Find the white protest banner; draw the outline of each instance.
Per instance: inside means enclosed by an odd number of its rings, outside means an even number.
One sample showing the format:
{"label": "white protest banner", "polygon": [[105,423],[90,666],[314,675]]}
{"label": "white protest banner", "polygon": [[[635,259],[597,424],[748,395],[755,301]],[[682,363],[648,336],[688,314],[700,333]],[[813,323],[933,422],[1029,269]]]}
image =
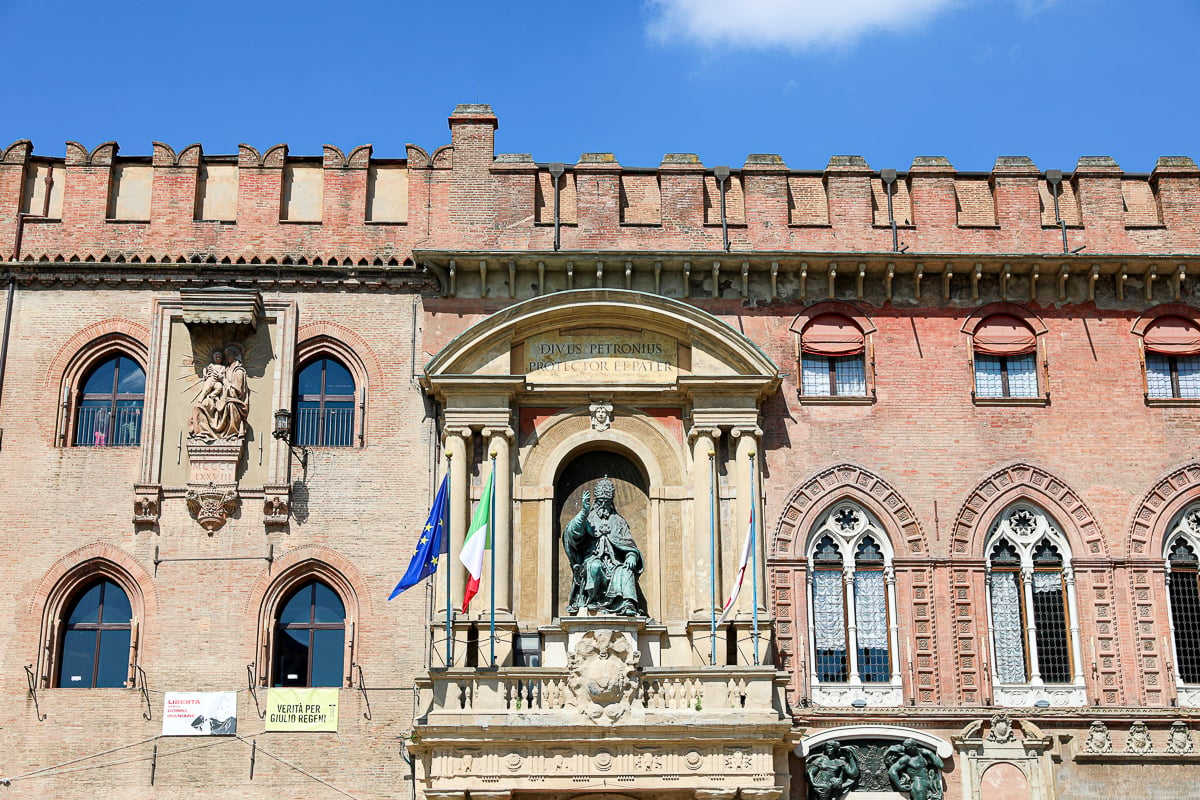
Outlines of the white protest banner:
{"label": "white protest banner", "polygon": [[237,692],[165,692],[162,736],[189,736],[236,735]]}

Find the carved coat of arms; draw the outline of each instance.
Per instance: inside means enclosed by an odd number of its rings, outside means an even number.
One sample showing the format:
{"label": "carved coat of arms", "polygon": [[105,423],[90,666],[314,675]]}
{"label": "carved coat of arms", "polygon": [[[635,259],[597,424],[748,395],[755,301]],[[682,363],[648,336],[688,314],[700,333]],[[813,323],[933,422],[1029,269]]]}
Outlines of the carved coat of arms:
{"label": "carved coat of arms", "polygon": [[568,659],[569,686],[573,696],[573,704],[588,718],[600,724],[611,724],[628,713],[638,685],[636,674],[640,655],[632,638],[624,632],[607,630],[594,630],[584,633]]}

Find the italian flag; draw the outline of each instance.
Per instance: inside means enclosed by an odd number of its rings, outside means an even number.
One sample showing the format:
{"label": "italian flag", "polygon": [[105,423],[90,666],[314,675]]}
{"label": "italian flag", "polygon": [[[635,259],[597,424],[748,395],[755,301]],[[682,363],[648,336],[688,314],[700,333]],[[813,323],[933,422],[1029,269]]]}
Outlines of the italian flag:
{"label": "italian flag", "polygon": [[460,555],[460,560],[469,572],[470,576],[465,589],[461,612],[466,613],[470,601],[479,590],[483,568],[484,552],[492,547],[492,535],[493,523],[492,516],[494,471],[494,467],[487,480],[479,503],[472,518]]}

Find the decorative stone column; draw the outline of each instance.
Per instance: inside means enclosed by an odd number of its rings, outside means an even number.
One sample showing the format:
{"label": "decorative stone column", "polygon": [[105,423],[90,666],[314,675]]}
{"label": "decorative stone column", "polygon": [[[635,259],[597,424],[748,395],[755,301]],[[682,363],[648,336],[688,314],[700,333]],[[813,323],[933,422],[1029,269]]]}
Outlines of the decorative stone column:
{"label": "decorative stone column", "polygon": [[1033,585],[1033,567],[1022,567],[1021,571],[1024,605],[1026,612],[1026,644],[1029,663],[1029,684],[1038,687],[1043,685],[1038,658],[1037,635],[1037,629],[1034,612]]}
{"label": "decorative stone column", "polygon": [[512,616],[512,492],[513,478],[511,457],[514,432],[510,427],[484,428],[482,434],[488,441],[488,459],[494,454],[496,461],[496,473],[494,490],[495,512],[494,523],[495,575],[490,576],[495,582],[496,616]]}
{"label": "decorative stone column", "polygon": [[[690,584],[692,596],[689,600],[692,610],[692,616],[698,619],[707,619],[712,612],[713,599],[711,595],[712,572],[720,562],[720,550],[713,557],[711,538],[714,534],[713,527],[712,493],[716,492],[716,452],[720,434],[720,428],[693,428],[690,435],[691,443],[693,479],[693,527],[690,551],[690,561],[694,577]],[[716,599],[717,608],[721,605],[720,581],[718,576]]]}
{"label": "decorative stone column", "polygon": [[444,448],[449,464],[451,478],[450,505],[450,537],[449,562],[445,567],[451,570],[451,606],[460,606],[465,586],[464,570],[459,560],[468,525],[469,497],[469,470],[468,455],[472,446],[472,432],[470,428],[448,428],[444,433]]}
{"label": "decorative stone column", "polygon": [[[758,445],[763,430],[757,427],[734,428],[731,433],[735,443],[735,462],[736,516],[734,526],[738,543],[746,535],[752,504],[759,505],[755,510],[757,548],[757,569],[755,573],[758,607],[760,619],[766,610],[765,549],[761,502],[761,456]],[[754,587],[743,586],[743,594],[738,603],[745,608],[746,594],[754,591]],[[752,483],[750,462],[753,455],[754,461]]]}

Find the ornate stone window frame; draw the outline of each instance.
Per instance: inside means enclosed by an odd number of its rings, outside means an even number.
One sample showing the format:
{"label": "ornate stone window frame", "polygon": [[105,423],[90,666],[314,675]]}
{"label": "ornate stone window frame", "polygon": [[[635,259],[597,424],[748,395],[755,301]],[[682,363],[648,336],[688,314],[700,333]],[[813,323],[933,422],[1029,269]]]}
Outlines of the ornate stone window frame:
{"label": "ornate stone window frame", "polygon": [[[985,589],[987,601],[988,646],[993,678],[993,698],[995,705],[1003,707],[1028,707],[1044,702],[1053,707],[1081,707],[1087,703],[1083,672],[1079,615],[1069,542],[1061,528],[1046,511],[1030,501],[1022,499],[1008,505],[994,518],[985,543]],[[1046,683],[1041,677],[1038,667],[1036,626],[1032,618],[1034,561],[1033,549],[1044,540],[1049,540],[1062,557],[1061,572],[1064,592],[1071,679],[1069,683]],[[1002,683],[996,671],[997,659],[996,628],[993,615],[994,606],[992,552],[1000,538],[1006,540],[1019,554],[1021,627],[1027,659],[1027,681]]]}
{"label": "ornate stone window frame", "polygon": [[[826,706],[850,706],[860,702],[872,707],[903,705],[903,686],[899,668],[898,623],[895,575],[893,565],[894,551],[885,527],[869,510],[851,499],[842,499],[830,505],[810,531],[805,553],[809,561],[808,582],[808,641],[812,704]],[[876,543],[883,555],[882,567],[886,596],[886,622],[890,676],[887,682],[863,682],[858,664],[856,582],[856,552],[868,537]],[[816,548],[828,536],[838,547],[842,556],[842,593],[847,659],[847,678],[845,682],[821,681],[817,668],[817,647],[816,572],[823,571],[817,566]]]}
{"label": "ornate stone window frame", "polygon": [[[1164,579],[1167,586],[1168,603],[1170,608],[1168,619],[1171,645],[1170,656],[1177,667],[1174,671],[1179,707],[1200,707],[1200,683],[1192,682],[1185,682],[1181,671],[1178,667],[1179,659],[1179,645],[1176,622],[1177,609],[1170,590],[1173,581],[1182,579],[1177,575],[1173,575],[1171,554],[1176,543],[1181,539],[1196,553],[1200,555],[1200,502],[1193,502],[1175,514],[1164,535],[1162,545],[1162,556],[1164,563]],[[1194,581],[1199,580],[1196,572],[1187,577]]]}

